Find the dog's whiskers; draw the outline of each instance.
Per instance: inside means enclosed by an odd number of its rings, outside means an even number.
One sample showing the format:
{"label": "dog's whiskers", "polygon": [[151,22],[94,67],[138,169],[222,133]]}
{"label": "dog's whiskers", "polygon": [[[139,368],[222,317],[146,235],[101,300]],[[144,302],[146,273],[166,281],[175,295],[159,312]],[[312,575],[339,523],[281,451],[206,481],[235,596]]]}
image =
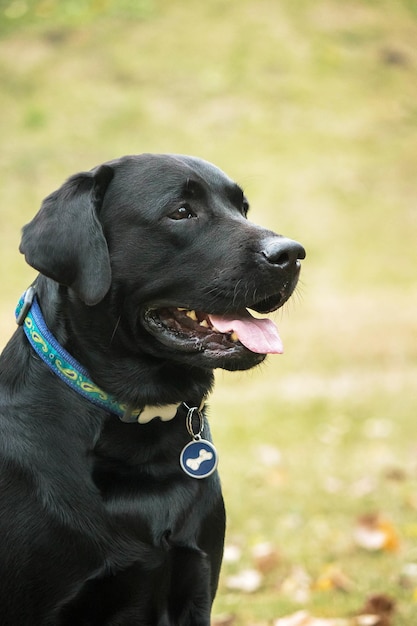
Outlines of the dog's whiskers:
{"label": "dog's whiskers", "polygon": [[233,299],[232,300],[232,306],[235,306],[238,295],[238,290],[240,285],[242,281],[241,277],[236,283],[234,287]]}
{"label": "dog's whiskers", "polygon": [[111,346],[113,342],[114,338],[119,326],[121,319],[121,315],[120,315],[117,320],[114,328],[110,339],[109,346]]}

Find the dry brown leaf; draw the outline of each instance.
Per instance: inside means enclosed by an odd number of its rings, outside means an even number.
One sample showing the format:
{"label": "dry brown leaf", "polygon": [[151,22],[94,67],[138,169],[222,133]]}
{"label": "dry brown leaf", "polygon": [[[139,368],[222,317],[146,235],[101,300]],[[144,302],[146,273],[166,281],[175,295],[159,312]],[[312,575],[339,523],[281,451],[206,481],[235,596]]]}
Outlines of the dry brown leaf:
{"label": "dry brown leaf", "polygon": [[403,468],[399,467],[389,467],[385,472],[385,478],[392,481],[397,482],[402,482],[406,481],[408,477],[407,473]]}
{"label": "dry brown leaf", "polygon": [[352,580],[348,578],[338,566],[334,564],[330,564],[325,567],[323,571],[314,583],[314,589],[321,591],[338,590],[346,592],[350,592],[354,586]]}
{"label": "dry brown leaf", "polygon": [[394,551],[398,549],[399,545],[399,538],[396,530],[392,523],[378,514],[372,513],[359,517],[354,528],[353,535],[355,543],[360,547],[370,551],[380,551],[378,550]]}
{"label": "dry brown leaf", "polygon": [[395,611],[395,600],[384,594],[375,594],[368,597],[363,608],[359,611],[356,620],[357,626],[392,626],[392,621]]}
{"label": "dry brown leaf", "polygon": [[363,607],[354,618],[322,618],[311,615],[308,611],[302,610],[292,614],[280,618],[274,621],[273,626],[392,626],[392,619],[395,609],[395,602],[388,596],[381,594],[377,594],[369,597]]}
{"label": "dry brown leaf", "polygon": [[255,545],[252,550],[252,554],[254,561],[255,566],[261,573],[265,574],[275,569],[278,564],[280,560],[279,554],[275,548],[271,543],[267,542],[263,542]]}

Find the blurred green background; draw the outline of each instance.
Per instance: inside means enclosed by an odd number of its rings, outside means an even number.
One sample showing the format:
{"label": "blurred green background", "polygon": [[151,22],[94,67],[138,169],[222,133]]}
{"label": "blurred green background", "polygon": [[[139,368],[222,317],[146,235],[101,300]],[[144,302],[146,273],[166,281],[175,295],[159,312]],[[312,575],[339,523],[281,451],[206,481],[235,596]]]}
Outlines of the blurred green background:
{"label": "blurred green background", "polygon": [[[229,514],[228,544],[240,555],[226,562],[214,614],[227,614],[230,624],[272,624],[274,619],[302,608],[322,617],[348,617],[360,609],[369,593],[387,594],[396,602],[394,625],[410,626],[417,611],[417,341],[416,227],[417,223],[417,3],[413,0],[64,0],[0,0],[0,265],[1,269],[0,342],[3,346],[14,327],[13,310],[18,297],[35,275],[18,252],[21,226],[36,212],[43,198],[71,174],[123,154],[146,152],[184,152],[213,161],[244,187],[252,205],[250,218],[303,243],[308,253],[297,294],[277,316],[286,351],[251,373],[217,374],[217,387],[211,402],[212,427],[221,456],[221,470]],[[375,549],[359,545],[354,532],[360,516],[371,514],[386,521],[395,537],[395,546],[384,544]],[[262,576],[256,589],[249,593],[230,578],[250,568]],[[318,584],[330,563],[349,579],[349,585]],[[267,541],[274,556],[269,567],[260,566],[252,550]]]}

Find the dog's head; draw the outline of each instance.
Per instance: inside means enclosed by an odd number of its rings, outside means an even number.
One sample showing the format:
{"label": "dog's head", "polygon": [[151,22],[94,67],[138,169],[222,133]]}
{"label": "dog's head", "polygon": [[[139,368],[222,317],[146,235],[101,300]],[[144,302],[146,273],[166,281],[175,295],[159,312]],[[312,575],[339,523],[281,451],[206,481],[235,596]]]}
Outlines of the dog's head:
{"label": "dog's head", "polygon": [[305,252],[301,245],[254,224],[247,220],[248,204],[241,188],[216,167],[200,159],[177,155],[141,155],[126,157],[107,163],[89,172],[77,174],[46,199],[37,215],[24,229],[20,250],[25,254],[27,262],[43,274],[70,289],[83,307],[99,306],[102,315],[104,302],[109,315],[116,319],[118,331],[107,338],[107,342],[128,342],[127,350],[169,361],[184,362],[202,368],[247,369],[262,361],[267,352],[281,352],[280,340],[274,325],[270,320],[254,318],[247,309],[263,314],[274,311],[284,304],[295,289]]}

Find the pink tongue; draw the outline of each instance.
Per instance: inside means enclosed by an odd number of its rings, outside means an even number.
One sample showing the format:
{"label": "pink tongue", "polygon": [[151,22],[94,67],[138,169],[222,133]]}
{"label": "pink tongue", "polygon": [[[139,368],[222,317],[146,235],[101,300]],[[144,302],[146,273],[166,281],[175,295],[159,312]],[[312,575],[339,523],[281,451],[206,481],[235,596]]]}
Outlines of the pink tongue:
{"label": "pink tongue", "polygon": [[212,324],[219,332],[223,333],[235,331],[241,343],[247,348],[253,352],[262,354],[283,352],[283,345],[277,329],[274,323],[270,319],[259,319],[255,318],[247,311],[238,317],[230,315],[223,316],[209,315],[210,320]]}

